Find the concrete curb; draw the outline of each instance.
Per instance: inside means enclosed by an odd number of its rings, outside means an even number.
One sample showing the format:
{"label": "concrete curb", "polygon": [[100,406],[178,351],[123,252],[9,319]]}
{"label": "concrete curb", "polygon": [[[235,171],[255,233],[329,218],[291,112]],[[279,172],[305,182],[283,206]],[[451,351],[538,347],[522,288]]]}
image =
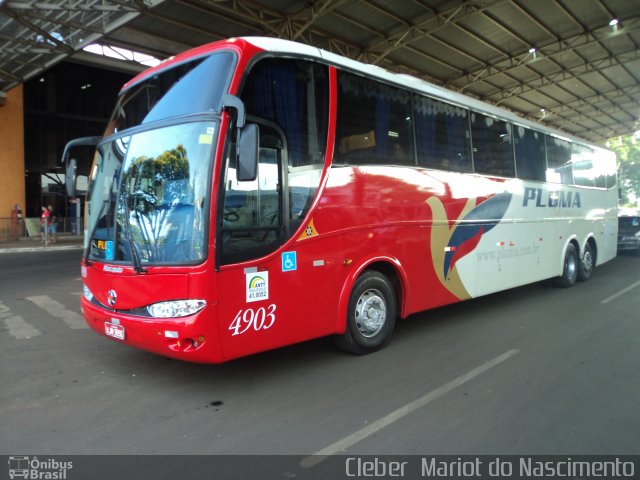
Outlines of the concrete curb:
{"label": "concrete curb", "polygon": [[82,243],[70,242],[67,243],[64,242],[46,246],[42,245],[16,245],[15,243],[4,247],[0,243],[0,254],[19,253],[56,251],[67,250],[78,250],[83,248]]}

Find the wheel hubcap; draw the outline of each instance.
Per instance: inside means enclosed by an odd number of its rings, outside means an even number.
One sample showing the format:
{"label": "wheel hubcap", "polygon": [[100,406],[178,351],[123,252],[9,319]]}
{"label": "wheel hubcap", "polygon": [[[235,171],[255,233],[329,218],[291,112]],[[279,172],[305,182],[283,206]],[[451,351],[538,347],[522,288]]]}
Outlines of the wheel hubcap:
{"label": "wheel hubcap", "polygon": [[583,259],[583,266],[584,270],[589,271],[592,269],[593,263],[593,259],[590,251],[586,251],[584,254]]}
{"label": "wheel hubcap", "polygon": [[355,319],[358,330],[363,336],[369,338],[378,334],[382,329],[385,323],[387,310],[384,298],[380,292],[372,289],[363,293],[358,300],[355,311]]}

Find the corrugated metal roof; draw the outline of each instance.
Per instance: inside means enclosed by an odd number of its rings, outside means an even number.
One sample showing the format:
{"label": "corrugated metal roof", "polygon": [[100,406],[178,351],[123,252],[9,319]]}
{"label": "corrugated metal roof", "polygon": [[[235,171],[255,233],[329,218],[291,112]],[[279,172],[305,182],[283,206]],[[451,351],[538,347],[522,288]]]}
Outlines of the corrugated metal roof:
{"label": "corrugated metal roof", "polygon": [[[411,74],[511,110],[519,115],[594,141],[632,132],[640,127],[640,10],[636,2],[625,0],[411,0],[396,2],[377,0],[157,0],[18,1],[0,0],[0,89],[5,90],[66,58],[77,56],[82,47],[93,41],[135,50],[165,58],[193,46],[231,36],[262,35],[292,39],[392,70]],[[83,52],[83,62],[91,57]],[[620,23],[609,25],[614,17]]]}

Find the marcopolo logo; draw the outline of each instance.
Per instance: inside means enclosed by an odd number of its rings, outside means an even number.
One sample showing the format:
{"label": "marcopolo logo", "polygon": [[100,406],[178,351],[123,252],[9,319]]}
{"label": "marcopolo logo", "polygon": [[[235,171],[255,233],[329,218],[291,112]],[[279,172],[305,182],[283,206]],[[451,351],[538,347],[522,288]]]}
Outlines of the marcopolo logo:
{"label": "marcopolo logo", "polygon": [[554,192],[544,192],[542,188],[537,188],[525,187],[525,193],[523,199],[523,206],[525,207],[529,206],[530,202],[535,202],[535,207],[568,208],[582,208],[580,192],[568,192],[564,191]]}
{"label": "marcopolo logo", "polygon": [[246,302],[248,303],[269,299],[269,292],[268,271],[263,272],[256,272],[246,273]]}
{"label": "marcopolo logo", "polygon": [[38,457],[18,456],[10,456],[8,461],[9,477],[12,480],[17,478],[39,480],[64,480],[68,479],[67,472],[73,468],[72,461],[60,461],[50,458],[44,459],[38,459]]}

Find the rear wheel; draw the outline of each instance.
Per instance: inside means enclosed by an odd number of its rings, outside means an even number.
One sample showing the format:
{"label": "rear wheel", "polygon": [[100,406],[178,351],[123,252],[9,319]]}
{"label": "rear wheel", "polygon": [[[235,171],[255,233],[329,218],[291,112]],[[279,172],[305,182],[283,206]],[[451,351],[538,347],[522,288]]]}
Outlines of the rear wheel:
{"label": "rear wheel", "polygon": [[587,243],[585,246],[583,254],[578,266],[577,280],[583,282],[589,280],[593,273],[595,267],[596,259],[595,252],[591,244]]}
{"label": "rear wheel", "polygon": [[361,355],[375,351],[385,345],[389,340],[395,325],[397,309],[395,291],[387,277],[377,271],[369,270],[362,274],[356,281],[350,296],[347,315],[347,327],[345,333],[338,338],[338,345],[344,350],[352,354]]}
{"label": "rear wheel", "polygon": [[563,288],[569,288],[575,284],[578,276],[578,263],[579,263],[577,251],[573,244],[568,244],[565,254],[563,270],[562,275],[554,279],[554,285]]}

